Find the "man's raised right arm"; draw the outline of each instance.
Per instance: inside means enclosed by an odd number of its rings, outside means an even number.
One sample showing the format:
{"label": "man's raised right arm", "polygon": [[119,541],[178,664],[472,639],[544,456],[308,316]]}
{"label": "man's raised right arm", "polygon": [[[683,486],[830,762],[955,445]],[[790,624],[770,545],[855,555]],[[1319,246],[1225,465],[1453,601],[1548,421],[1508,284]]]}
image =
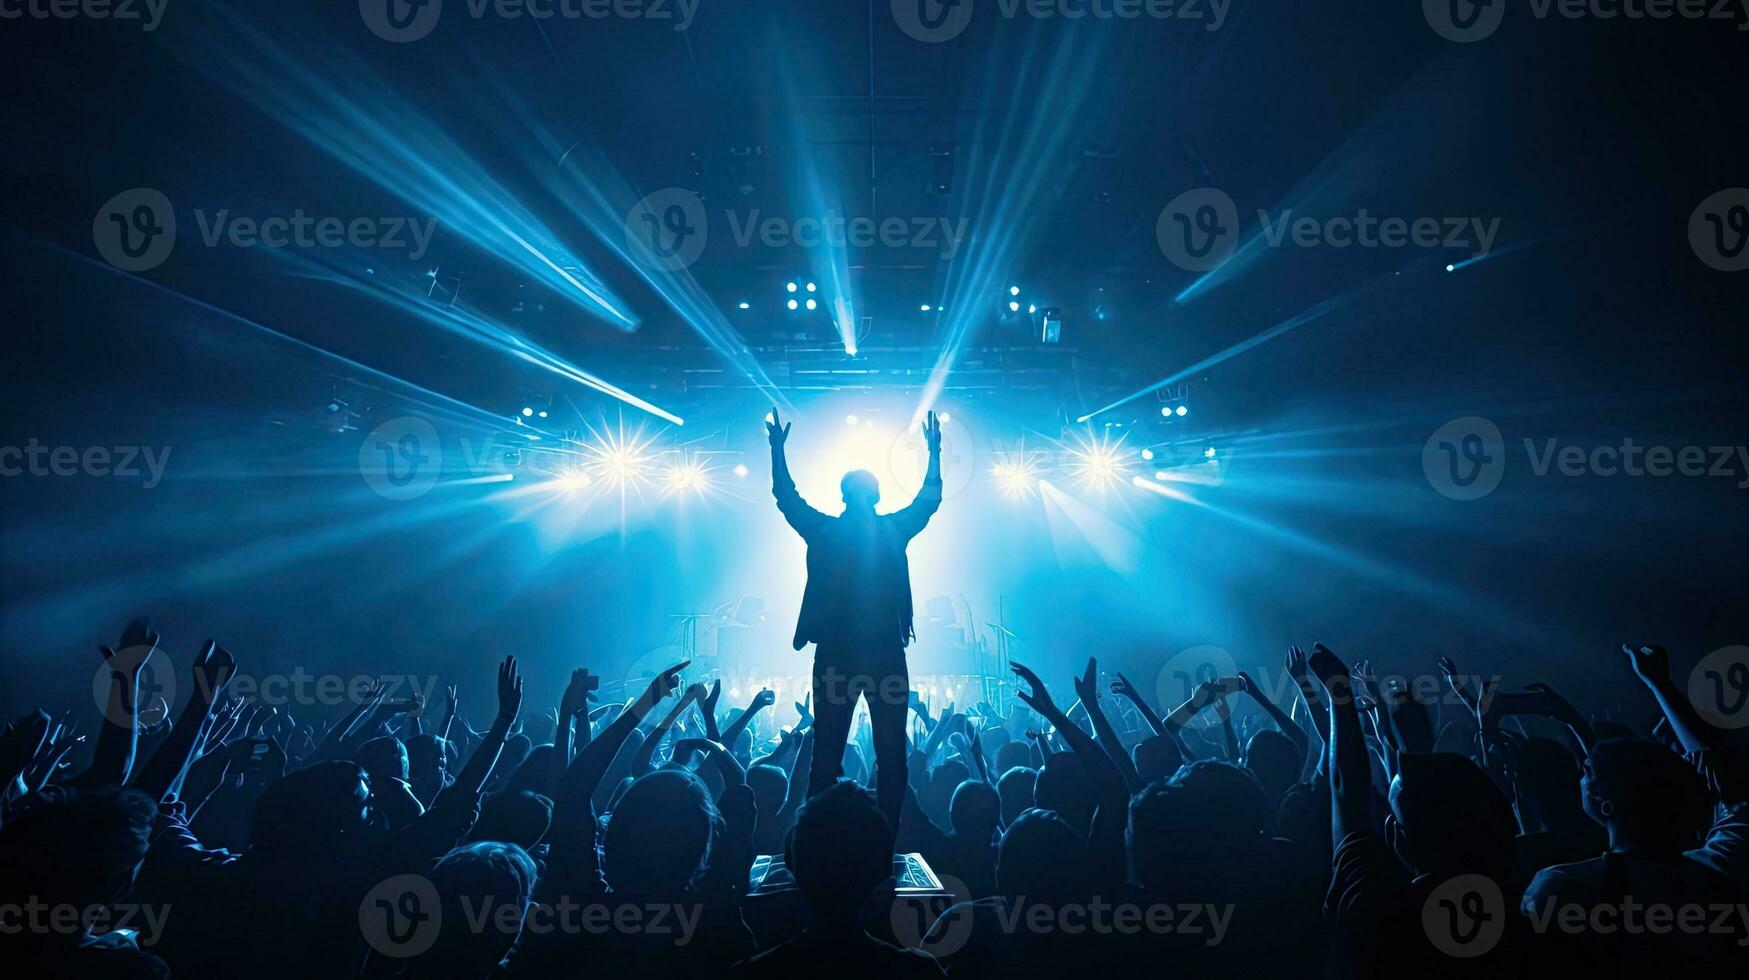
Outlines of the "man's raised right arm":
{"label": "man's raised right arm", "polygon": [[771,449],[771,464],[774,495],[778,508],[792,527],[806,540],[810,540],[821,524],[829,518],[806,503],[799,495],[787,465],[785,446],[792,423],[785,423],[780,420],[777,410],[774,406],[767,421],[768,437]]}

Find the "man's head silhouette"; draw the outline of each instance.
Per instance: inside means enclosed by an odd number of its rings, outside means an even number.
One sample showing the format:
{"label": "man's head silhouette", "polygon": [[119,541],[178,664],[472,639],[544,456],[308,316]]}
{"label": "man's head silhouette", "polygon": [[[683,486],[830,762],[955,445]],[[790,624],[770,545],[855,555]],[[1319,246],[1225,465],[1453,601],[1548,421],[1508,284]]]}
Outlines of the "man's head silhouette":
{"label": "man's head silhouette", "polygon": [[841,481],[841,490],[847,513],[861,511],[872,511],[880,500],[880,490],[878,481],[875,475],[865,470],[855,470],[847,473]]}
{"label": "man's head silhouette", "polygon": [[852,781],[842,779],[806,802],[799,812],[787,848],[787,863],[818,927],[854,922],[857,911],[873,890],[892,874],[891,828],[872,794]]}

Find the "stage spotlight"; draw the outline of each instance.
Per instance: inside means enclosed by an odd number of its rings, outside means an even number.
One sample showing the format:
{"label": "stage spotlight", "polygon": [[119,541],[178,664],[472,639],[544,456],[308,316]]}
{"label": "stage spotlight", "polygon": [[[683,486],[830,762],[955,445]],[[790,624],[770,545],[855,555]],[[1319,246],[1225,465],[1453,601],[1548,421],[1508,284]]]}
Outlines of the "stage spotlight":
{"label": "stage spotlight", "polygon": [[787,283],[786,290],[790,293],[796,293],[799,288],[798,283],[792,281]]}
{"label": "stage spotlight", "polygon": [[853,414],[851,415],[847,415],[845,420],[847,425],[855,426],[855,425],[859,424],[859,417]]}
{"label": "stage spotlight", "polygon": [[535,413],[533,408],[529,407],[524,407],[521,411],[522,417],[532,417]]}
{"label": "stage spotlight", "polygon": [[1449,264],[1445,266],[1445,269],[1448,273],[1455,272],[1456,266],[1453,264]]}
{"label": "stage spotlight", "polygon": [[1173,416],[1173,408],[1170,406],[1162,406],[1161,410],[1161,416],[1169,418]]}
{"label": "stage spotlight", "polygon": [[943,423],[950,422],[952,417],[949,413],[945,412],[938,413],[938,420]]}
{"label": "stage spotlight", "polygon": [[1217,450],[1211,446],[1206,449],[1204,453],[1205,458],[1210,459],[1216,458],[1217,454]]}
{"label": "stage spotlight", "polygon": [[608,472],[613,478],[622,480],[636,477],[641,472],[643,460],[629,449],[611,448],[604,455],[604,464]]}
{"label": "stage spotlight", "polygon": [[734,475],[740,478],[746,478],[749,474],[749,468],[744,464],[737,464],[733,469]]}
{"label": "stage spotlight", "polygon": [[764,415],[764,421],[768,424],[774,423],[775,419],[773,413],[769,412]]}
{"label": "stage spotlight", "polygon": [[1175,410],[1175,414],[1179,417],[1184,417],[1189,414],[1189,410],[1187,406],[1183,405],[1178,405]]}
{"label": "stage spotlight", "polygon": [[696,487],[702,479],[702,469],[695,463],[682,463],[671,468],[668,474],[669,487],[674,490],[690,489]]}
{"label": "stage spotlight", "polygon": [[537,413],[540,419],[547,419],[549,416],[549,412],[545,410],[542,410]]}
{"label": "stage spotlight", "polygon": [[998,459],[991,471],[1003,496],[1010,499],[1021,499],[1031,496],[1036,490],[1038,474],[1034,460],[1029,457],[1007,456]]}
{"label": "stage spotlight", "polygon": [[931,304],[922,304],[920,308],[921,312],[931,312],[932,308]]}
{"label": "stage spotlight", "polygon": [[798,300],[792,299],[787,302],[787,308],[793,312],[799,308]]}
{"label": "stage spotlight", "polygon": [[1143,460],[1152,461],[1155,457],[1155,452],[1150,448],[1144,448],[1140,454]]}
{"label": "stage spotlight", "polygon": [[575,492],[587,488],[592,485],[593,481],[588,472],[581,467],[571,467],[561,472],[557,479],[559,487],[567,492]]}
{"label": "stage spotlight", "polygon": [[743,301],[738,304],[738,309],[743,310],[750,310],[750,303],[746,301]]}
{"label": "stage spotlight", "polygon": [[817,300],[810,298],[805,302],[806,309],[812,311],[817,309]]}
{"label": "stage spotlight", "polygon": [[816,283],[812,282],[808,282],[806,286],[807,292],[812,293],[817,292],[817,287]]}
{"label": "stage spotlight", "polygon": [[1009,312],[1018,312],[1020,308],[1020,304],[1017,302],[1010,302],[1008,306]]}
{"label": "stage spotlight", "polygon": [[1028,309],[1029,314],[1036,314],[1038,311],[1038,307],[1034,304],[1029,304]]}
{"label": "stage spotlight", "polygon": [[1020,286],[1011,286],[1009,292],[1011,296],[1019,296],[1021,292]]}
{"label": "stage spotlight", "polygon": [[1073,446],[1068,447],[1070,462],[1069,470],[1083,485],[1103,491],[1127,475],[1127,466],[1122,453],[1122,437],[1112,442],[1101,433],[1087,436],[1077,436]]}

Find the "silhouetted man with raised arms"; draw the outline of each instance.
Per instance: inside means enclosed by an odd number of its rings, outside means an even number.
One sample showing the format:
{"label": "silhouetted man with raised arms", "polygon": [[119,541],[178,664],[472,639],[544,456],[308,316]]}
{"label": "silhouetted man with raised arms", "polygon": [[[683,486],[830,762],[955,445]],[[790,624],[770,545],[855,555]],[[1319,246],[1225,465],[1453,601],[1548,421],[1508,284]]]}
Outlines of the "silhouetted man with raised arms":
{"label": "silhouetted man with raised arms", "polygon": [[896,828],[906,786],[906,740],[909,682],[904,650],[913,636],[913,611],[906,546],[927,524],[941,504],[941,425],[932,411],[922,425],[930,458],[923,486],[913,503],[893,514],[876,514],[881,491],[875,475],[863,470],[848,472],[840,483],[846,510],[836,519],[810,507],[798,494],[788,469],[784,449],[791,425],[781,422],[774,407],[767,427],[772,453],[773,490],[779,510],[807,544],[807,583],[793,645],[798,651],[810,642],[817,644],[813,671],[815,730],[809,797],[816,795],[839,778],[857,700],[867,696],[878,770],[877,798],[890,823]]}

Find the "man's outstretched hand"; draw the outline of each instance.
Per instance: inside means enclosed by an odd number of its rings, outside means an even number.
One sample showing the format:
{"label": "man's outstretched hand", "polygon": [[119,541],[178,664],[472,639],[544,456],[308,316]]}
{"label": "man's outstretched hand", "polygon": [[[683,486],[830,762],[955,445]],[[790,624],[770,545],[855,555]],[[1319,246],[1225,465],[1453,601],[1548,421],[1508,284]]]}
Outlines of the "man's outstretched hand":
{"label": "man's outstretched hand", "polygon": [[100,645],[99,650],[113,674],[124,676],[130,682],[139,676],[157,648],[160,637],[146,617],[137,617],[126,626],[121,637],[119,649]]}
{"label": "man's outstretched hand", "polygon": [[498,720],[507,725],[515,720],[519,713],[523,697],[523,680],[518,674],[515,656],[508,656],[498,669],[497,690],[499,706]]}
{"label": "man's outstretched hand", "polygon": [[599,678],[592,674],[585,668],[578,668],[573,670],[569,681],[561,699],[559,725],[568,724],[572,718],[587,711],[599,688]]}
{"label": "man's outstretched hand", "polygon": [[1308,665],[1312,673],[1328,687],[1337,680],[1348,678],[1350,674],[1347,667],[1334,652],[1321,643],[1316,643],[1308,660]]}
{"label": "man's outstretched hand", "polygon": [[785,444],[789,434],[792,423],[785,423],[781,421],[777,408],[774,406],[771,411],[766,424],[768,432],[768,437],[771,447],[775,449],[781,449]]}
{"label": "man's outstretched hand", "polygon": [[1017,662],[1010,662],[1011,670],[1028,686],[1028,690],[1015,692],[1017,699],[1048,720],[1052,720],[1061,714],[1043,683],[1031,669]]}
{"label": "man's outstretched hand", "polygon": [[941,427],[937,414],[930,410],[922,424],[922,433],[929,452],[937,455],[941,450]]}

